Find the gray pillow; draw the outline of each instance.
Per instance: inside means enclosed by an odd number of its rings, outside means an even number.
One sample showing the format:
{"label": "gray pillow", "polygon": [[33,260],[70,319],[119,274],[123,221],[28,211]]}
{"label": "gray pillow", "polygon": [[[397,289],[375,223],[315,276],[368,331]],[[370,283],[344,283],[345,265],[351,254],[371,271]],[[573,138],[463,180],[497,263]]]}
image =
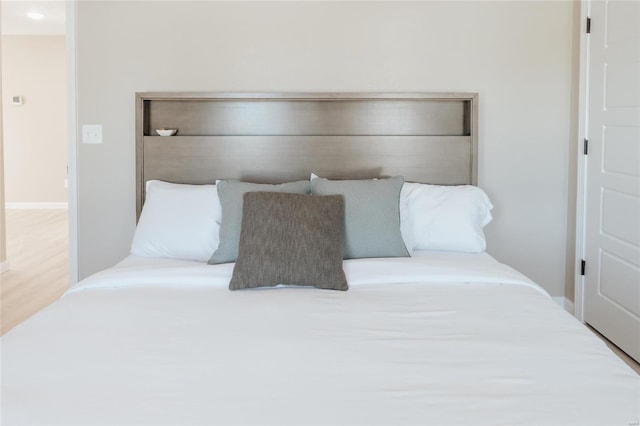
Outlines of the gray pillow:
{"label": "gray pillow", "polygon": [[241,227],[243,204],[243,193],[262,191],[307,194],[310,192],[310,185],[309,181],[298,181],[274,185],[270,184],[259,184],[230,180],[221,180],[216,184],[221,206],[221,221],[219,233],[219,246],[208,261],[209,264],[217,264],[233,262],[236,260],[238,252],[238,245]]}
{"label": "gray pillow", "polygon": [[344,212],[344,204],[342,196],[315,196],[295,194],[263,192],[252,192],[244,194],[243,213],[238,255],[229,287],[231,290],[280,285],[312,286],[324,289],[347,290],[348,286],[342,266],[341,231]]}
{"label": "gray pillow", "polygon": [[399,204],[400,194],[404,181],[402,176],[382,179],[356,180],[332,180],[317,178],[311,181],[312,195],[321,195],[340,194],[344,196],[345,202],[345,213],[343,237],[343,254],[345,259],[358,258],[389,257],[409,257],[410,255],[403,241],[400,226],[400,213]]}

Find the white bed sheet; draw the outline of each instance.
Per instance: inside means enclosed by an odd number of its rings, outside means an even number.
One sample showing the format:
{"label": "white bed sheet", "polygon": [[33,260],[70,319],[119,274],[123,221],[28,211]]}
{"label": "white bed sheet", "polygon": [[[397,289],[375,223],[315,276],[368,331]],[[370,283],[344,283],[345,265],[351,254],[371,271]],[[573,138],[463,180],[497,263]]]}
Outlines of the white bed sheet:
{"label": "white bed sheet", "polygon": [[257,289],[231,292],[227,288],[233,265],[210,266],[194,262],[129,257],[116,267],[90,277],[71,289],[63,298],[2,337],[1,424],[389,424],[628,425],[640,421],[640,378],[581,324],[555,304],[542,289],[523,276],[486,255],[427,252],[410,259],[363,259],[344,262],[351,290],[342,292],[302,288]]}

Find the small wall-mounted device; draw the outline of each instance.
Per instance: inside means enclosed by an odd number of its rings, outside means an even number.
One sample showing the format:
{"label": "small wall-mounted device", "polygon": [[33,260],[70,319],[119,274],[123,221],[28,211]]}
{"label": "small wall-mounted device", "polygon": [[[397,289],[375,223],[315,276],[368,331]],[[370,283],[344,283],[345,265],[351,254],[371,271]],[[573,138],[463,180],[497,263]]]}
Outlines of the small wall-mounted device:
{"label": "small wall-mounted device", "polygon": [[92,125],[82,124],[82,144],[102,144],[102,125]]}
{"label": "small wall-mounted device", "polygon": [[23,97],[21,96],[13,96],[12,99],[12,104],[15,105],[22,105],[23,103]]}

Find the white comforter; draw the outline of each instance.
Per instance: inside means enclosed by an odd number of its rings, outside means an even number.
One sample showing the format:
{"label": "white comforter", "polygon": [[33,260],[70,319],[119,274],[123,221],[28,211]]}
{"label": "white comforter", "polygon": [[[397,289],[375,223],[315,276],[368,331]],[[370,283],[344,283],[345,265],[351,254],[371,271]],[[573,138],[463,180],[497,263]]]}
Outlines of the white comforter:
{"label": "white comforter", "polygon": [[632,425],[640,420],[640,378],[581,324],[550,300],[544,291],[517,272],[484,255],[429,253],[406,259],[353,260],[344,263],[351,290],[343,292],[302,288],[287,288],[228,291],[227,286],[234,265],[209,266],[190,262],[129,258],[115,268],[100,273],[73,287],[63,298],[2,337],[2,424],[182,424],[328,424],[603,425]]}

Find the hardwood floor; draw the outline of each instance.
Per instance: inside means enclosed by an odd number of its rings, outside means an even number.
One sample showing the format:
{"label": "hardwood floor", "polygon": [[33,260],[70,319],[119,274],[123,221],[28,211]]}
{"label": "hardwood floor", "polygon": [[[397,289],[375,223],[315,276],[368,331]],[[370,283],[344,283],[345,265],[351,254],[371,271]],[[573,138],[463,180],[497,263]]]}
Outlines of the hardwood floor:
{"label": "hardwood floor", "polygon": [[603,340],[608,347],[620,358],[628,365],[640,376],[640,364],[615,345],[602,335],[596,330],[594,328],[587,324],[587,327],[602,340]]}
{"label": "hardwood floor", "polygon": [[7,256],[10,269],[1,274],[0,285],[0,315],[1,321],[0,334],[4,334],[19,323],[56,300],[67,290],[69,284],[68,263],[68,213],[66,209],[52,210],[40,210],[6,209]]}

